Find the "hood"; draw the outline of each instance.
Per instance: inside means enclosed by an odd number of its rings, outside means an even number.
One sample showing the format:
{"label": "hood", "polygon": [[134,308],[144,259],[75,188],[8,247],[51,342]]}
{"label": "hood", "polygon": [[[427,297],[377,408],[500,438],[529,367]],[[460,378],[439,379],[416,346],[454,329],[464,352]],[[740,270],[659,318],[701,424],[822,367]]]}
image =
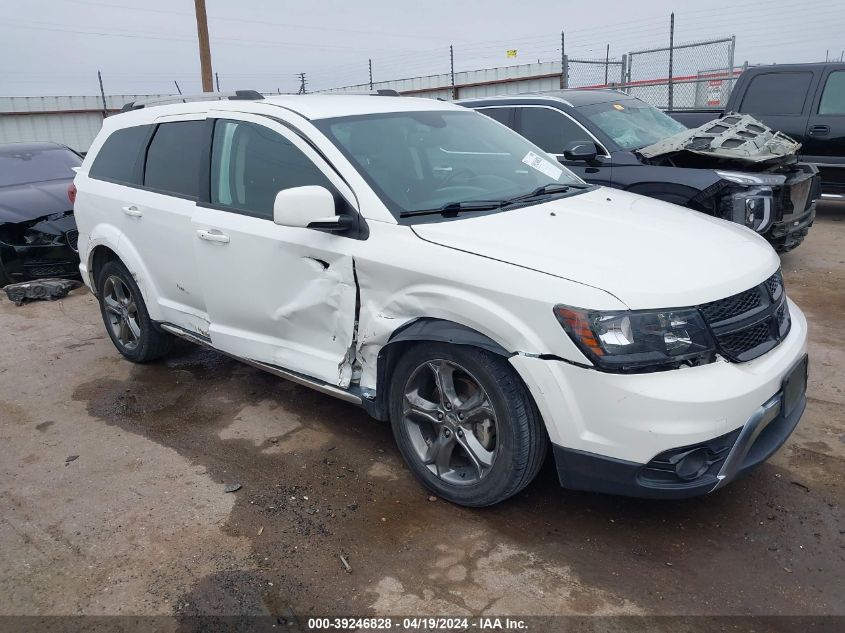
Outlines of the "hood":
{"label": "hood", "polygon": [[[455,220],[412,226],[414,232],[421,238],[440,245],[503,261],[605,290],[633,309],[684,307],[724,298],[760,283],[776,271],[779,265],[778,257],[766,241],[750,229],[661,201],[608,188],[597,189],[533,206],[481,216],[467,215]],[[566,297],[549,297],[550,302],[566,301]]]}
{"label": "hood", "polygon": [[68,185],[72,182],[72,178],[0,187],[0,223],[18,223],[58,213],[62,213],[72,209],[67,192]]}
{"label": "hood", "polygon": [[787,136],[768,127],[761,122],[748,115],[731,114],[695,128],[681,132],[641,149],[637,152],[645,158],[654,158],[672,153],[685,152],[732,161],[753,163],[757,164],[782,162],[784,158],[794,159],[801,145]]}

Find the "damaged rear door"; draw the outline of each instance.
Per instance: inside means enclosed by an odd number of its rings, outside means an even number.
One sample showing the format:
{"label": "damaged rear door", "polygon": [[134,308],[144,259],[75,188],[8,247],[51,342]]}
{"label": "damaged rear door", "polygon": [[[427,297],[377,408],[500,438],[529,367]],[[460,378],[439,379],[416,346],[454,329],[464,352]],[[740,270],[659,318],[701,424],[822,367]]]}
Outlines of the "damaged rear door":
{"label": "damaged rear door", "polygon": [[263,117],[228,113],[215,120],[212,136],[208,201],[199,204],[193,218],[195,252],[205,294],[210,321],[209,336],[214,347],[242,358],[280,366],[340,387],[348,387],[352,369],[346,358],[353,344],[356,302],[356,288],[352,256],[355,240],[314,230],[279,226],[273,222],[273,201],[279,190],[306,185],[322,185],[351,202],[354,198],[346,186],[307,143],[281,125]]}

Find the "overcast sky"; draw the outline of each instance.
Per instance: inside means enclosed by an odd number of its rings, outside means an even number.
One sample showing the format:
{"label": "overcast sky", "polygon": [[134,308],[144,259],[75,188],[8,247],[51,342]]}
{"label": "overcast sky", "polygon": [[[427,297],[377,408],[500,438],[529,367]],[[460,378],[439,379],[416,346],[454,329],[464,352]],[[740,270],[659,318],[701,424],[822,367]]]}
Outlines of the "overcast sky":
{"label": "overcast sky", "polygon": [[[296,91],[298,84],[296,73],[306,71],[310,90],[367,82],[367,59],[372,58],[375,81],[449,72],[449,44],[454,45],[456,71],[560,59],[560,31],[566,31],[566,53],[571,57],[604,58],[607,43],[612,58],[631,50],[668,44],[669,12],[675,11],[675,43],[736,35],[736,61],[754,63],[824,61],[826,52],[838,59],[844,47],[845,2],[841,0],[707,0],[697,3],[663,0],[352,0],[229,0],[207,0],[213,66],[223,89],[252,88],[262,91]],[[200,92],[194,0],[0,0],[0,95],[78,95],[99,93],[96,72],[101,69],[107,94],[145,94],[174,92],[174,79],[184,92]],[[507,49],[517,49],[517,59],[506,58]]]}

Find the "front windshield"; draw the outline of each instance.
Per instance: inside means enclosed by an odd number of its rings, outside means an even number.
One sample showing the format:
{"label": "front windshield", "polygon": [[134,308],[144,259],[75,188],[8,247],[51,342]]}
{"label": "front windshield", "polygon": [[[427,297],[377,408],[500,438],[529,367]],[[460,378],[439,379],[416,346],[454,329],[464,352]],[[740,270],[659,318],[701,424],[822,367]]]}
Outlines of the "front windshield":
{"label": "front windshield", "polygon": [[6,186],[62,179],[72,179],[75,175],[71,168],[80,166],[82,161],[78,155],[64,148],[29,150],[8,148],[0,152],[0,186]]}
{"label": "front windshield", "polygon": [[627,150],[639,149],[662,140],[680,132],[686,131],[687,128],[658,109],[636,99],[624,99],[616,101],[612,101],[579,107],[578,110],[615,142],[621,148]]}
{"label": "front windshield", "polygon": [[347,157],[373,188],[393,214],[398,216],[440,209],[447,205],[473,201],[500,201],[526,194],[548,185],[583,185],[583,181],[564,168],[553,158],[514,132],[483,115],[470,111],[418,111],[332,118],[314,122]]}

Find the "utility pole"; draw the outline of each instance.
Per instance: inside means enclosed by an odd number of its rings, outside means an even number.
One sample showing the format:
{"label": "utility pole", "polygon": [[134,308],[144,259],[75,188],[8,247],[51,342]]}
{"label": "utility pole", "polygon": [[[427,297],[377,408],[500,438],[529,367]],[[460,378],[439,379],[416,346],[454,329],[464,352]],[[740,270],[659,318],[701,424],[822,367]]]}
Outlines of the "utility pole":
{"label": "utility pole", "polygon": [[102,76],[100,71],[98,69],[98,77],[101,94],[103,109],[103,117],[104,119],[108,116],[107,109],[107,105],[105,96],[104,92]]}
{"label": "utility pole", "polygon": [[201,74],[203,92],[213,92],[211,58],[205,0],[194,0],[197,26]]}
{"label": "utility pole", "polygon": [[669,60],[668,93],[668,109],[673,110],[673,65],[674,31],[674,12],[672,12],[670,16],[670,26],[669,49]]}
{"label": "utility pole", "polygon": [[368,59],[369,65],[369,88],[372,92],[373,88],[373,82],[372,63],[372,59]]}
{"label": "utility pole", "polygon": [[219,76],[217,72],[215,72],[214,75],[215,76],[216,90],[218,92],[220,92],[220,89]]}
{"label": "utility pole", "polygon": [[305,72],[296,74],[300,80],[300,87],[297,94],[306,94],[307,90],[306,89],[307,81]]}
{"label": "utility pole", "polygon": [[457,99],[457,90],[455,86],[454,60],[454,54],[453,45],[450,45],[449,49],[450,51],[450,66],[452,95],[452,99],[455,100]]}

